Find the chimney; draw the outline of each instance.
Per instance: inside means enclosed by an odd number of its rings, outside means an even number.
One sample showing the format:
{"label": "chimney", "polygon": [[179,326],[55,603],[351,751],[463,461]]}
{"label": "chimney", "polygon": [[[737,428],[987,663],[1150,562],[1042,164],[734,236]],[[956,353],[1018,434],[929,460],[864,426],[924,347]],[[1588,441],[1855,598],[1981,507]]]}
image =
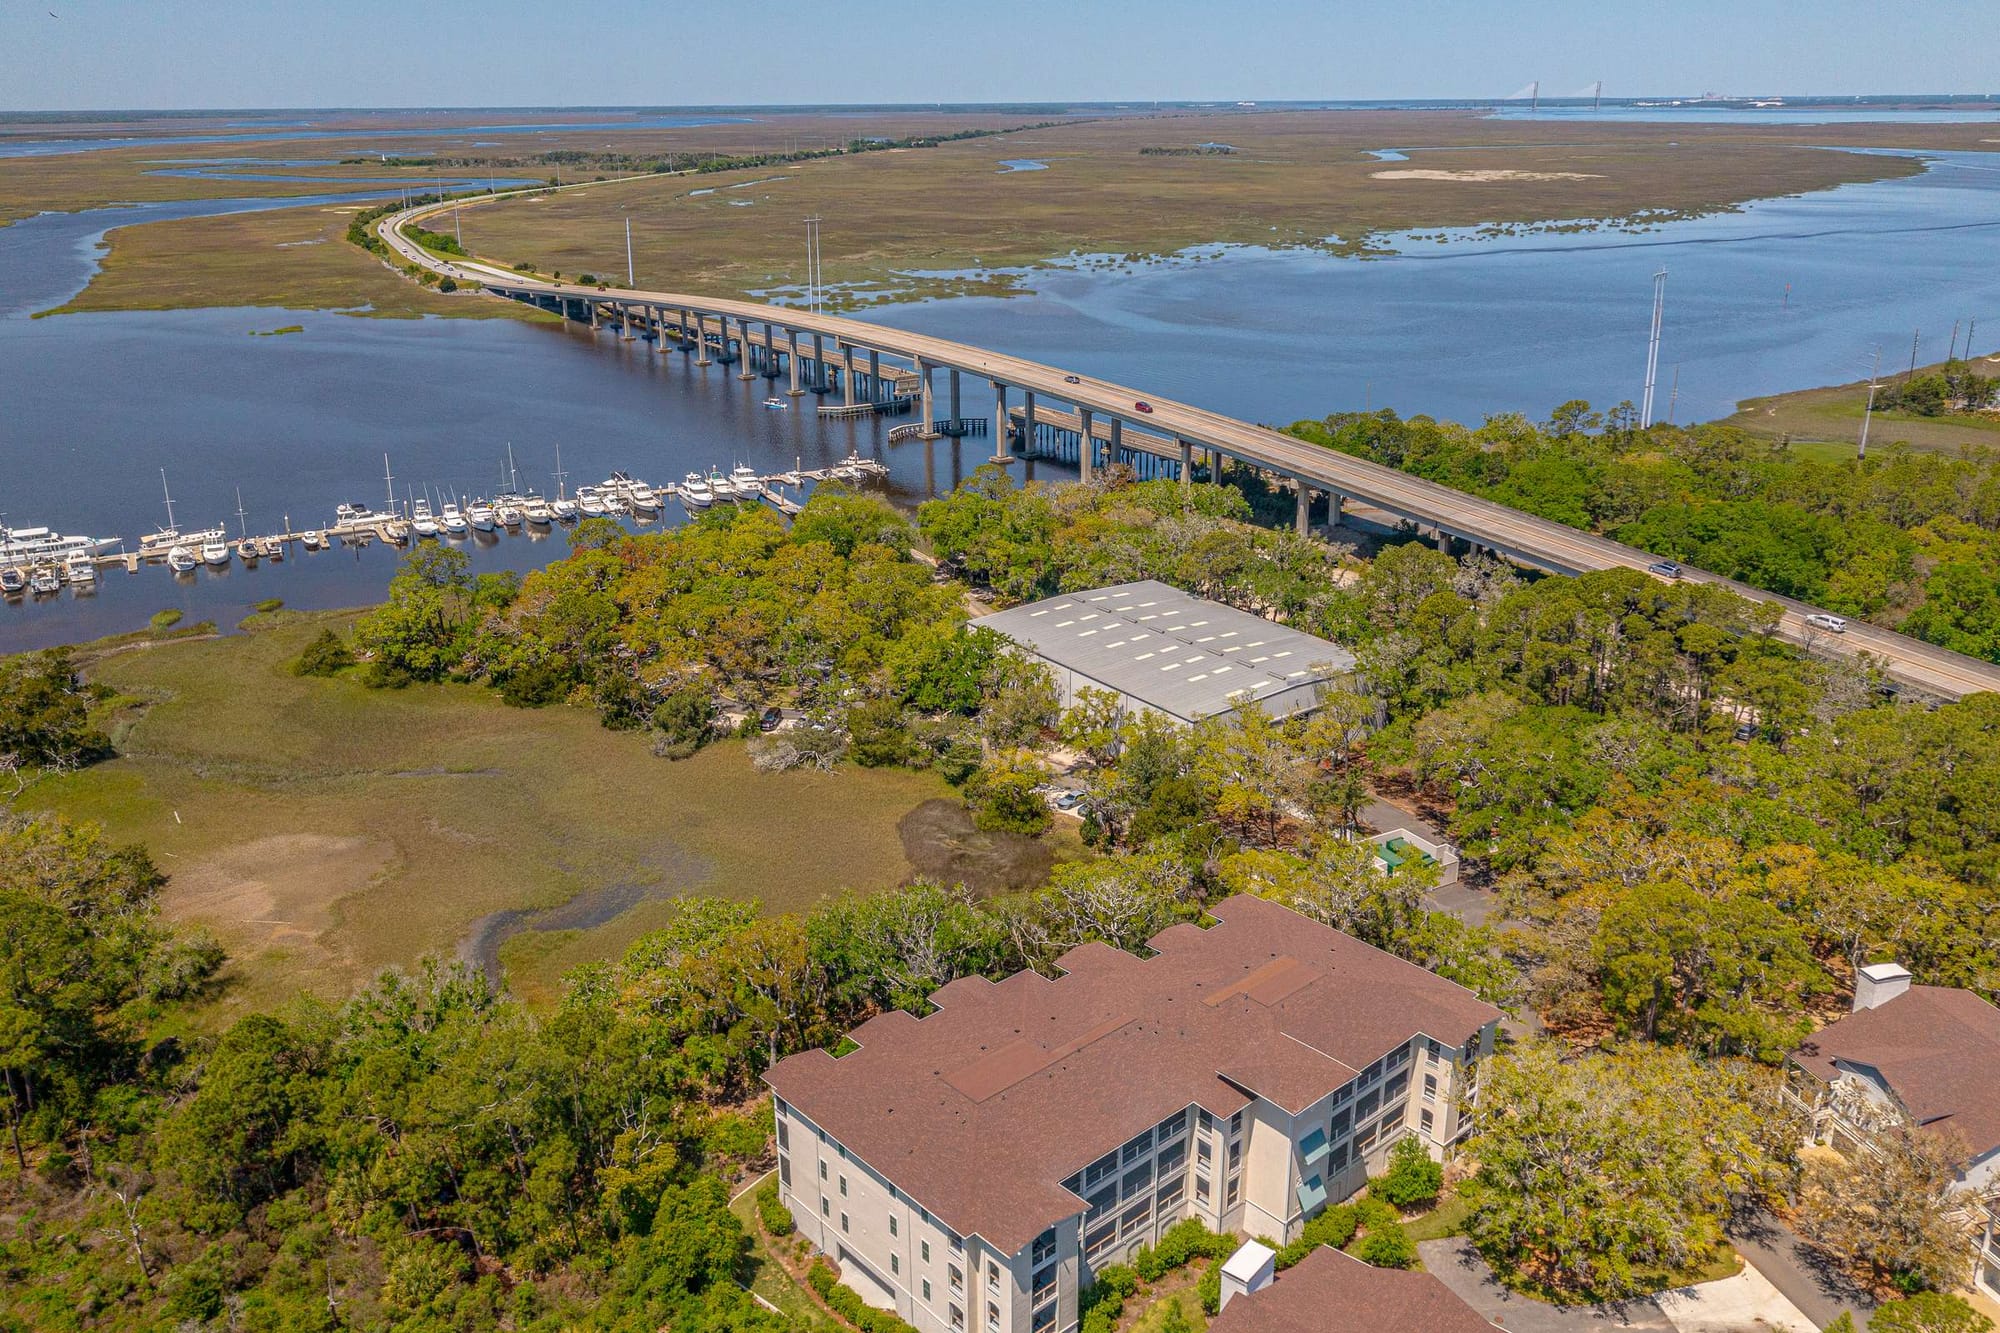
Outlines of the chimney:
{"label": "chimney", "polygon": [[1255,1241],[1250,1241],[1243,1244],[1223,1265],[1220,1276],[1220,1302],[1217,1310],[1224,1309],[1235,1296],[1252,1294],[1272,1284],[1275,1273],[1275,1251]]}
{"label": "chimney", "polygon": [[1877,1008],[1905,993],[1911,985],[1912,974],[1898,963],[1875,963],[1861,967],[1857,973],[1852,1008],[1854,1012]]}

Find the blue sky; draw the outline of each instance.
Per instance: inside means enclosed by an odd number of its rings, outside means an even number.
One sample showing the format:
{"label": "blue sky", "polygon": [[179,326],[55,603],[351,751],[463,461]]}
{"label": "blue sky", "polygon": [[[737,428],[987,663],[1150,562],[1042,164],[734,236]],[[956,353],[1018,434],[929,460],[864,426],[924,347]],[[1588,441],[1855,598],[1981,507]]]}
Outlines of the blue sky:
{"label": "blue sky", "polygon": [[1434,0],[1009,0],[977,5],[945,0],[480,0],[0,0],[0,109],[369,106],[630,105],[863,102],[1504,97],[1538,78],[1546,94],[1575,94],[1602,78],[1608,94],[2000,92],[1989,7],[1960,0]]}

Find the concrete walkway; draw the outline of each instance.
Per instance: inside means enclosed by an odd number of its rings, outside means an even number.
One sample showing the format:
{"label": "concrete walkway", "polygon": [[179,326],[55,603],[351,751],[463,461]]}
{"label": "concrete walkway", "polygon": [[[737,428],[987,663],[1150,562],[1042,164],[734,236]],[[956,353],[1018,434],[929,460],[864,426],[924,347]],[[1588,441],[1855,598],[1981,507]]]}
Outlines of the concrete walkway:
{"label": "concrete walkway", "polygon": [[1765,1330],[1769,1333],[1817,1333],[1818,1327],[1755,1267],[1746,1263],[1743,1271],[1732,1277],[1660,1293],[1654,1300],[1679,1333],[1743,1333],[1747,1330]]}

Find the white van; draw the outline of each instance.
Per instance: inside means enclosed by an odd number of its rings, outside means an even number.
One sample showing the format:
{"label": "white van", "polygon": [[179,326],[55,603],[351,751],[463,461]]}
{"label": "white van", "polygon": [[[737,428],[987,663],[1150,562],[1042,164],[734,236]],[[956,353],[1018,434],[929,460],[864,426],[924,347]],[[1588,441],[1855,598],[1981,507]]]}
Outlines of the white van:
{"label": "white van", "polygon": [[1825,613],[1810,613],[1804,617],[1808,625],[1834,633],[1846,633],[1847,625],[1845,618]]}

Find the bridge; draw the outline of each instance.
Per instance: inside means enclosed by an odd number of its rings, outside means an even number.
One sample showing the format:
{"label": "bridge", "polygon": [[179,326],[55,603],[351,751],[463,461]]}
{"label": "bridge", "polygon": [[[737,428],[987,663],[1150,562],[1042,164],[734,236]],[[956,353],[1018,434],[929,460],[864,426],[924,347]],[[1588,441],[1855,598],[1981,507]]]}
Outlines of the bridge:
{"label": "bridge", "polygon": [[[913,398],[922,439],[965,432],[961,393],[966,376],[989,385],[994,395],[994,463],[1012,465],[1010,424],[1032,441],[1043,421],[1076,436],[1080,472],[1086,480],[1108,459],[1138,455],[1161,461],[1163,473],[1191,482],[1198,459],[1212,466],[1229,459],[1255,468],[1297,491],[1297,526],[1306,531],[1316,499],[1323,496],[1332,519],[1350,499],[1414,529],[1445,550],[1484,550],[1524,567],[1568,575],[1619,568],[1646,571],[1660,556],[1193,405],[1148,395],[1132,387],[973,346],[821,312],[705,296],[547,281],[428,252],[402,234],[402,227],[455,206],[433,203],[389,214],[375,224],[382,240],[403,260],[454,279],[479,281],[487,292],[620,327],[626,337],[648,336],[656,353],[684,352],[741,366],[741,378],[786,376],[790,395],[838,393],[850,405]],[[1873,658],[1891,679],[1918,692],[1947,699],[2000,688],[2000,667],[1858,621],[1837,635],[1807,622],[1820,609],[1702,570],[1686,567],[1681,577],[1780,607],[1777,637],[1832,656]],[[945,430],[936,430],[939,373],[944,376]]]}

